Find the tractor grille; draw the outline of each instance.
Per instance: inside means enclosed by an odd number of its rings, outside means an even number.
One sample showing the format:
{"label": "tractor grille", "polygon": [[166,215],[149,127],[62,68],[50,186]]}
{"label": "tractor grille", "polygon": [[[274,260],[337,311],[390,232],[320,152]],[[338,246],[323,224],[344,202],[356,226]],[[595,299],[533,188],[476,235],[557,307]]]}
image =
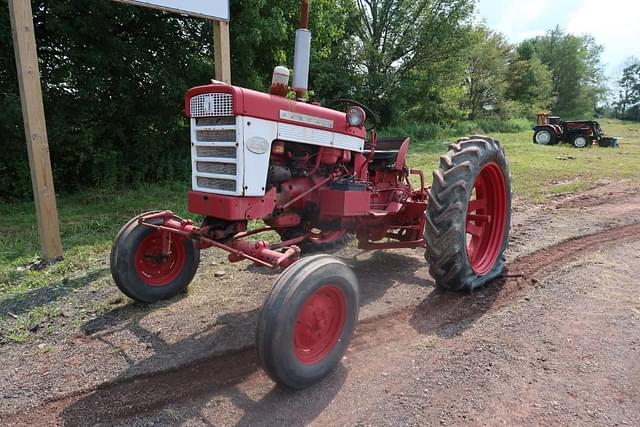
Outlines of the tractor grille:
{"label": "tractor grille", "polygon": [[197,177],[197,183],[199,187],[220,190],[230,192],[236,192],[236,181],[234,180],[223,179],[215,178],[201,177]]}
{"label": "tractor grille", "polygon": [[221,129],[209,129],[205,130],[196,130],[196,138],[198,142],[236,142],[236,133],[235,129],[231,130]]}
{"label": "tractor grille", "polygon": [[223,117],[214,117],[196,118],[196,126],[200,127],[207,126],[233,125],[235,125],[235,116],[225,116]]}
{"label": "tractor grille", "polygon": [[197,146],[196,151],[197,157],[206,157],[227,158],[232,159],[236,158],[236,147],[227,147],[205,146]]}
{"label": "tractor grille", "polygon": [[192,97],[190,103],[191,117],[197,118],[202,117],[233,116],[233,98],[231,94],[221,93],[207,93]]}
{"label": "tractor grille", "polygon": [[236,164],[227,163],[211,162],[196,162],[196,166],[197,172],[201,172],[205,173],[223,175],[230,175],[235,176],[237,173],[237,169]]}
{"label": "tractor grille", "polygon": [[[192,118],[192,152],[193,186],[196,191],[234,195],[242,194],[242,158],[238,149],[236,122],[235,117],[222,116],[220,117]],[[215,95],[225,95],[223,94],[211,94]]]}

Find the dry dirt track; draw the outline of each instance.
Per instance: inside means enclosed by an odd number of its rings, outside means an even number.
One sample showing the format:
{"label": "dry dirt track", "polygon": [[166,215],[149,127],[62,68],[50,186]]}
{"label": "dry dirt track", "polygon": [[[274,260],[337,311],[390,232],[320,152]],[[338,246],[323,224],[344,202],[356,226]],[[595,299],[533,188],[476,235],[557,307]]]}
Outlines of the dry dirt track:
{"label": "dry dirt track", "polygon": [[[389,299],[390,310],[374,310],[359,327],[354,342],[340,368],[323,383],[299,393],[290,393],[275,387],[256,366],[252,348],[201,360],[188,366],[146,376],[125,377],[103,384],[97,391],[72,395],[26,411],[0,416],[1,424],[39,423],[72,425],[103,424],[151,425],[160,424],[217,425],[300,425],[313,422],[321,425],[440,424],[466,423],[477,424],[552,424],[640,425],[640,298],[640,195],[636,190],[624,188],[603,193],[599,189],[578,197],[563,199],[544,209],[519,205],[515,216],[509,276],[472,295],[449,294],[423,287],[423,296],[411,304],[401,304],[399,299]],[[384,257],[354,262],[361,283],[394,274],[390,265],[380,265]],[[389,258],[401,268],[414,266],[413,253]],[[386,301],[388,292],[366,298]]]}

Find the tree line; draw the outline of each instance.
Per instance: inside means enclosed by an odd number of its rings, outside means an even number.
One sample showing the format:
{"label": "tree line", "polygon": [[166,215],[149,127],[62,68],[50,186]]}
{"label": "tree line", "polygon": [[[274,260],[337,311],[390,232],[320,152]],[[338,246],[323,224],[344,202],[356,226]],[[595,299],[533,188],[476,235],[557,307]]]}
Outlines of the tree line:
{"label": "tree line", "polygon": [[[367,104],[378,116],[378,127],[389,127],[405,123],[424,123],[440,127],[451,127],[469,120],[490,120],[497,124],[515,118],[533,119],[537,111],[546,110],[568,118],[592,117],[599,102],[606,94],[600,61],[602,49],[592,37],[570,35],[557,28],[515,45],[508,42],[505,36],[477,23],[473,0],[312,0],[310,26],[313,33],[310,96],[330,107],[336,99],[351,98]],[[129,6],[108,0],[32,0],[54,174],[58,191],[72,191],[89,186],[111,187],[163,180],[185,179],[189,174],[188,123],[182,116],[182,99],[187,88],[209,82],[212,76],[212,30],[210,22]],[[299,18],[299,0],[232,0],[231,5],[232,74],[235,85],[266,91],[274,65],[292,65],[294,37]],[[0,198],[30,197],[30,182],[7,4],[0,1],[0,132],[3,148],[0,152]],[[626,115],[634,101],[632,84],[620,108]]]}
{"label": "tree line", "polygon": [[618,86],[618,91],[615,95],[614,101],[611,109],[616,118],[629,120],[640,121],[640,59],[634,57],[630,57],[625,64],[620,78],[617,82]]}

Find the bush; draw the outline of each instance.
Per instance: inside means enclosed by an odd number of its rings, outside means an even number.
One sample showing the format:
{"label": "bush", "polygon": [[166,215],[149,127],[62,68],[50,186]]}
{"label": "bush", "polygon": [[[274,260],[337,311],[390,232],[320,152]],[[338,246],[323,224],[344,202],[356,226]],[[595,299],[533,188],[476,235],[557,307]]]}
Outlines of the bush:
{"label": "bush", "polygon": [[459,137],[474,134],[507,133],[515,133],[530,130],[532,126],[532,122],[527,119],[521,118],[501,119],[503,118],[484,118],[473,121],[462,121],[450,127],[427,123],[407,123],[395,125],[381,130],[380,135],[384,137],[389,137],[408,136],[415,142],[419,142],[434,141],[451,137]]}
{"label": "bush", "polygon": [[[56,189],[60,192],[71,192],[88,187],[116,188],[163,180],[187,180],[189,175],[189,134],[186,119],[181,118],[184,94],[189,87],[209,81],[211,73],[211,60],[207,51],[211,30],[203,21],[169,15],[143,8],[135,8],[107,1],[83,2],[76,0],[62,0],[54,2],[36,3],[34,22],[38,44],[50,153]],[[0,13],[0,131],[2,141],[0,155],[0,199],[28,198],[32,194],[15,65],[8,14]]]}

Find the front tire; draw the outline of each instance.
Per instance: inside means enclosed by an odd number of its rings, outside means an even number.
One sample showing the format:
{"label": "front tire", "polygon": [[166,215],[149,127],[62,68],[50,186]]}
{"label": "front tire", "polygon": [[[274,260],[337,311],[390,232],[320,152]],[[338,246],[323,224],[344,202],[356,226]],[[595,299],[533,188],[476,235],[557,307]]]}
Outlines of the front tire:
{"label": "front tire", "polygon": [[346,352],[356,326],[359,310],[359,292],[357,280],[351,269],[342,262],[328,255],[316,255],[304,258],[287,268],[279,277],[270,292],[260,314],[257,333],[257,347],[259,359],[266,372],[275,382],[291,389],[301,389],[312,385],[334,370]]}
{"label": "front tire", "polygon": [[571,142],[573,147],[582,149],[591,147],[592,143],[592,142],[589,136],[581,135],[576,135],[572,138]]}
{"label": "front tire", "polygon": [[[171,235],[169,255],[165,256],[161,254],[162,238],[161,232],[153,228],[140,224],[139,219],[147,213],[132,219],[119,231],[113,245],[110,260],[112,277],[119,289],[126,295],[136,301],[144,303],[151,303],[172,298],[185,290],[196,273],[200,258],[199,250],[193,241],[175,234]],[[163,219],[157,219],[149,222],[159,224]]]}
{"label": "front tire", "polygon": [[425,238],[427,245],[425,256],[430,265],[430,272],[438,287],[450,290],[473,290],[498,277],[504,269],[504,252],[507,246],[511,214],[511,178],[504,150],[496,140],[483,136],[474,136],[450,145],[448,153],[441,157],[439,169],[435,170],[433,184],[430,190],[426,219]]}

